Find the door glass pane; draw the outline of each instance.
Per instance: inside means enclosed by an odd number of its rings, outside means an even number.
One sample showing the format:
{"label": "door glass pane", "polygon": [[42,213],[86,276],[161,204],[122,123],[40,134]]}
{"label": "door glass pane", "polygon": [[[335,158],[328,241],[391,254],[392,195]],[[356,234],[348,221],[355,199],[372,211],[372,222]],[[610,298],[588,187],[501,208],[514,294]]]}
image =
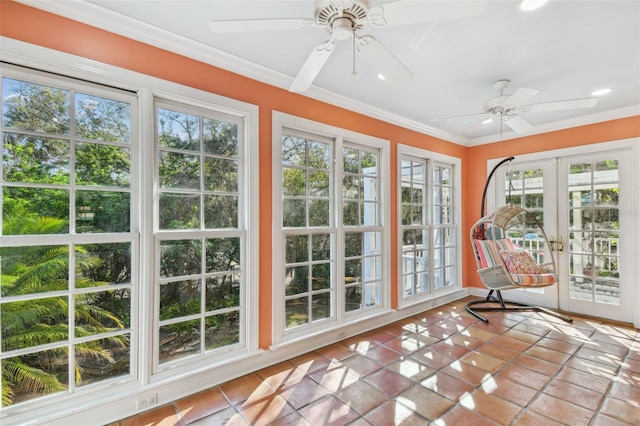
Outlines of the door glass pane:
{"label": "door glass pane", "polygon": [[599,161],[569,164],[569,172],[567,200],[569,205],[570,242],[569,246],[570,266],[570,297],[574,299],[620,305],[620,277],[618,267],[619,256],[618,249],[620,240],[618,199],[619,195],[618,174],[618,162],[614,160]]}

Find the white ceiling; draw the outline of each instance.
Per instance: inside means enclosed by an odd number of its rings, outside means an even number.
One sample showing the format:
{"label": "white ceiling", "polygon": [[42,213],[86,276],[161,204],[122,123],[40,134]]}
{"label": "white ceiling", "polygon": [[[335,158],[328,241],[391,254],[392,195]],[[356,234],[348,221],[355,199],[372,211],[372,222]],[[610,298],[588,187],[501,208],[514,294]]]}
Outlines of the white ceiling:
{"label": "white ceiling", "polygon": [[[335,50],[305,95],[324,100],[458,143],[472,145],[519,136],[504,125],[500,135],[500,121],[473,127],[460,136],[456,133],[487,117],[481,115],[437,121],[433,119],[482,112],[484,101],[497,95],[492,83],[503,78],[511,80],[507,95],[519,88],[536,89],[540,92],[526,103],[539,103],[589,97],[593,90],[610,86],[612,93],[598,98],[595,108],[547,112],[521,113],[522,117],[535,126],[535,133],[616,118],[640,114],[640,0],[552,0],[540,9],[527,13],[520,11],[517,0],[489,1],[481,16],[382,28],[367,25],[359,34],[374,36],[411,70],[414,76],[410,81],[396,84],[379,80],[376,72],[356,56],[357,75],[352,75],[353,47],[350,40],[338,41]],[[327,40],[329,36],[321,29],[215,34],[208,28],[211,19],[314,18],[314,0],[226,0],[65,0],[22,0],[27,4],[53,12],[216,65],[247,76],[287,89],[314,47]],[[373,0],[364,4],[377,5],[391,1]]]}

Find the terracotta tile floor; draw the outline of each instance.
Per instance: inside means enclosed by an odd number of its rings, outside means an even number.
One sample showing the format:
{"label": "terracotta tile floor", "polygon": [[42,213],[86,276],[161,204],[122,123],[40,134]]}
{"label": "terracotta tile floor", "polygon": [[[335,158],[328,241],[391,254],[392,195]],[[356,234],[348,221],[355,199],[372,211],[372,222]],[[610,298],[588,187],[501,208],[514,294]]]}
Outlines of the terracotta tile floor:
{"label": "terracotta tile floor", "polygon": [[248,375],[145,413],[114,423],[119,426],[142,425],[384,425],[597,425],[640,425],[640,331],[629,327],[575,316],[572,324],[535,312],[488,313],[491,322],[484,324],[465,312],[462,300],[334,344]]}

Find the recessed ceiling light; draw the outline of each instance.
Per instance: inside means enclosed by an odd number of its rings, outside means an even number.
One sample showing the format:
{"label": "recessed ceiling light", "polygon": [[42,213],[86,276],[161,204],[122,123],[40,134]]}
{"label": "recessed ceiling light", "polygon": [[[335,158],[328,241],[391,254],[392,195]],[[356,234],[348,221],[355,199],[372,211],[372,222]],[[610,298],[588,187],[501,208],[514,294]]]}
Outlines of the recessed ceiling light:
{"label": "recessed ceiling light", "polygon": [[592,92],[591,95],[594,96],[600,96],[605,95],[611,92],[611,89],[609,88],[602,88],[604,89],[599,89]]}
{"label": "recessed ceiling light", "polygon": [[494,121],[493,120],[492,118],[488,118],[484,120],[480,123],[483,124],[488,124]]}
{"label": "recessed ceiling light", "polygon": [[385,74],[384,76],[381,72],[380,74],[379,72],[378,77],[381,80],[386,80]]}
{"label": "recessed ceiling light", "polygon": [[522,0],[519,6],[521,10],[526,11],[531,11],[537,9],[541,7],[549,1],[547,0]]}

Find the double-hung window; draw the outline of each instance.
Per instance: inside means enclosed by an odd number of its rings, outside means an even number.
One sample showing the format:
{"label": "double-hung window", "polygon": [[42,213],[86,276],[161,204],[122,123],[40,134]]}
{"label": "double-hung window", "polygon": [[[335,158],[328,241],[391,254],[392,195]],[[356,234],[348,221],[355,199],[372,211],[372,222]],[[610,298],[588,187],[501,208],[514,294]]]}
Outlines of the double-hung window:
{"label": "double-hung window", "polygon": [[160,99],[155,100],[157,161],[156,234],[156,298],[154,342],[154,367],[159,371],[178,363],[225,355],[229,357],[229,351],[246,349],[246,329],[247,237],[246,134],[243,117],[228,114],[213,109]]}
{"label": "double-hung window", "polygon": [[248,190],[257,186],[258,156],[250,145],[257,142],[257,107],[252,105],[109,67],[139,92],[129,91],[3,64],[0,77],[2,100],[0,107],[0,215],[0,383],[2,390],[2,415],[28,417],[32,413],[84,404],[142,391],[154,380],[177,379],[161,391],[168,396],[175,387],[189,388],[188,375],[214,369],[257,350],[257,268],[257,193]]}
{"label": "double-hung window", "polygon": [[383,283],[388,274],[388,252],[383,243],[389,237],[383,225],[388,222],[388,195],[381,184],[389,169],[388,142],[279,113],[274,113],[274,247],[274,344],[344,324],[388,307],[388,302]]}
{"label": "double-hung window", "polygon": [[136,377],[135,349],[138,338],[134,306],[139,295],[136,262],[139,244],[135,204],[136,191],[137,123],[136,95],[132,93],[29,71],[3,67],[1,119],[2,130],[0,174],[2,229],[0,236],[0,311],[1,315],[0,352],[2,406],[6,407],[54,394],[63,397],[132,380]]}
{"label": "double-hung window", "polygon": [[460,288],[459,278],[460,262],[460,214],[459,209],[460,201],[459,184],[460,178],[459,159],[449,157],[400,144],[398,175],[400,202],[399,208],[400,278],[400,305],[406,305],[435,297],[442,293]]}

